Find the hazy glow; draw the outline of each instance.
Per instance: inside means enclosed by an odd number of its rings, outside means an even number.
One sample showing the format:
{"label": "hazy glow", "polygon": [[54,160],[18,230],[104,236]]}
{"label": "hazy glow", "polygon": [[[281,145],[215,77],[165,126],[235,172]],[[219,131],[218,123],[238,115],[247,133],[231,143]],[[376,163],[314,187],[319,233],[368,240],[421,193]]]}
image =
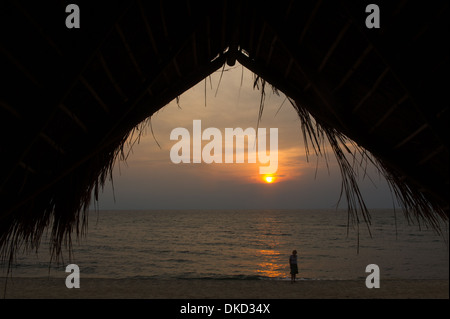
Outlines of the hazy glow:
{"label": "hazy glow", "polygon": [[[339,198],[341,184],[339,168],[333,160],[333,155],[328,154],[329,162],[311,155],[306,159],[301,128],[297,113],[282,93],[276,94],[268,89],[265,96],[263,113],[258,125],[258,119],[261,97],[261,92],[253,87],[254,77],[251,72],[238,65],[233,68],[226,68],[219,85],[222,70],[217,71],[180,96],[179,102],[173,101],[157,112],[151,118],[151,125],[146,126],[139,142],[134,144],[125,164],[121,162],[116,163],[113,174],[114,182],[114,193],[110,184],[106,184],[105,190],[100,198],[99,209],[210,209],[329,208],[334,207]],[[234,147],[234,155],[244,153],[244,163],[214,163],[173,163],[170,158],[170,150],[176,141],[170,140],[171,131],[178,127],[186,128],[192,134],[194,120],[201,120],[202,131],[208,128],[217,128],[224,137],[226,128],[278,128],[278,167],[275,174],[260,175],[261,163],[249,163],[248,156],[255,152],[253,145],[247,145],[242,149]],[[384,193],[371,201],[378,207],[390,207],[391,199],[388,187],[382,187]],[[372,198],[375,192],[370,179],[366,179],[371,188],[368,192]],[[222,156],[225,156],[225,138],[222,142]],[[210,141],[206,140],[201,142],[202,150]],[[193,140],[191,140],[191,154],[193,154]],[[321,151],[328,152],[326,144]],[[375,187],[379,195],[380,184]],[[379,205],[384,201],[387,205]]]}

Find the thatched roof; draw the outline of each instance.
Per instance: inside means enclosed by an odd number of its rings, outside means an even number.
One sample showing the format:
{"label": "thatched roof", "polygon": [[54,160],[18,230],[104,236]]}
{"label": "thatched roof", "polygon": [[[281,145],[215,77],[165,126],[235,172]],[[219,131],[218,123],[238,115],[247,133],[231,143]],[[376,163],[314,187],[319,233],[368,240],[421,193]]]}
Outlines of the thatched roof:
{"label": "thatched roof", "polygon": [[125,140],[138,125],[166,104],[227,63],[231,66],[237,61],[260,77],[256,79],[262,90],[266,82],[287,95],[298,112],[310,150],[321,153],[322,141],[329,139],[342,169],[344,190],[352,212],[359,207],[367,219],[365,207],[358,190],[351,158],[346,153],[345,143],[352,140],[359,151],[375,162],[408,212],[434,225],[441,219],[448,220],[449,175],[448,170],[448,88],[449,54],[446,46],[448,29],[448,2],[377,1],[381,11],[381,29],[368,29],[365,25],[367,1],[207,1],[181,1],[136,1],[78,2],[81,12],[81,29],[67,29],[64,24],[67,1],[10,1],[0,3],[0,75],[2,85],[0,99],[1,158],[0,185],[0,242],[3,256],[10,256],[22,244],[29,248],[38,245],[43,229],[50,227],[56,254],[73,231],[80,233],[92,193],[97,195],[121,152]]}

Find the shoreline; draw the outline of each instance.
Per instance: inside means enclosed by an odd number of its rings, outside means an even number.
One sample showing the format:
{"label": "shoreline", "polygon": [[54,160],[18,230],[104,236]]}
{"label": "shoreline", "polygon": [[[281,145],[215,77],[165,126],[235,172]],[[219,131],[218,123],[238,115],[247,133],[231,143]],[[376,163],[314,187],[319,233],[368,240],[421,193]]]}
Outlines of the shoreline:
{"label": "shoreline", "polygon": [[96,278],[80,278],[80,288],[74,288],[70,289],[65,286],[65,278],[2,277],[0,279],[1,297],[5,299],[449,299],[449,279],[389,279],[381,280],[380,288],[368,289],[365,285],[365,280],[300,280],[293,284],[288,281],[266,280],[212,280],[182,279],[178,280],[152,279],[118,279]]}

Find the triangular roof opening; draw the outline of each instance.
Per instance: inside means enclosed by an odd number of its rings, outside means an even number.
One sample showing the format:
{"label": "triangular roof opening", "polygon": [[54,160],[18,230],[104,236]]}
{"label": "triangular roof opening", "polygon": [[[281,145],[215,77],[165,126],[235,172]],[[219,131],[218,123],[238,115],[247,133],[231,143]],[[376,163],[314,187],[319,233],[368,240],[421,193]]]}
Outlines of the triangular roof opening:
{"label": "triangular roof opening", "polygon": [[[186,1],[175,5],[164,1],[134,2],[110,1],[106,7],[100,3],[83,3],[84,23],[78,31],[61,27],[60,8],[51,4],[36,3],[26,7],[8,2],[2,6],[2,30],[15,30],[2,37],[2,79],[4,94],[0,103],[2,133],[7,137],[20,126],[22,134],[13,136],[2,145],[4,160],[0,181],[0,195],[5,207],[0,216],[0,244],[7,254],[24,240],[30,247],[39,242],[43,230],[51,221],[56,253],[73,230],[82,231],[83,211],[104,182],[132,129],[166,104],[227,63],[232,65],[237,61],[291,98],[298,111],[304,129],[314,145],[317,136],[329,139],[338,158],[343,159],[347,137],[372,154],[406,209],[437,228],[441,219],[448,220],[448,113],[445,78],[449,62],[445,39],[448,28],[448,3],[426,7],[418,3],[399,1],[383,2],[383,25],[381,29],[368,29],[365,24],[367,1],[279,1],[268,7],[254,1],[223,1],[205,4],[198,1]],[[342,160],[343,181],[356,206],[364,207],[352,177],[352,169]]]}
{"label": "triangular roof opening", "polygon": [[[175,99],[138,126],[125,144],[124,150],[126,165],[117,160],[114,169],[114,187],[107,183],[106,188],[99,197],[99,209],[175,209],[262,208],[331,208],[339,204],[341,208],[346,206],[346,197],[339,198],[341,184],[339,166],[335,160],[333,150],[326,139],[313,146],[307,135],[303,136],[296,109],[283,93],[267,85],[264,96],[261,92],[261,80],[254,74],[237,63],[232,67],[226,65]],[[236,145],[232,148],[235,159],[232,164],[226,163],[226,130],[238,128],[255,130],[258,126],[266,131],[266,141],[270,139],[270,128],[277,130],[277,161],[276,171],[268,175],[260,173],[260,168],[269,164],[261,164],[255,144],[249,145],[245,139],[238,149]],[[382,191],[376,189],[381,185],[385,187],[385,181],[373,181],[378,174],[370,161],[360,165],[364,160],[350,144],[345,144],[354,155],[345,154],[355,172],[356,181],[363,188],[372,190],[361,193],[369,206],[392,207],[392,199],[387,188]],[[179,127],[190,135],[181,137],[188,150],[184,163],[174,164],[170,157],[173,147],[179,144],[179,140],[171,140],[170,135]],[[214,144],[214,154],[219,149],[219,163],[207,163],[203,156],[204,148]],[[221,134],[204,140],[194,138],[194,125],[203,132],[212,127]],[[194,155],[194,143],[201,145],[198,155]],[[243,163],[236,164],[237,153],[243,157]],[[249,163],[249,151],[254,155],[255,163]],[[270,143],[267,141],[267,150],[270,156]],[[385,198],[382,204],[379,199],[382,193]],[[265,177],[271,178],[269,184]]]}

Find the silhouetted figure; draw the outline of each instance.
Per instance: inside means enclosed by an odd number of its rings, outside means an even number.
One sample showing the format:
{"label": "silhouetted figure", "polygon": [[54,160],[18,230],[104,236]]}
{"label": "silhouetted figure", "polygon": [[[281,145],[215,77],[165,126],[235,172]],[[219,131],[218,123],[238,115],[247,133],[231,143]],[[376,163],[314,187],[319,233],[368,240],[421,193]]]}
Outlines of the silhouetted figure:
{"label": "silhouetted figure", "polygon": [[293,250],[292,254],[289,259],[290,269],[291,279],[291,283],[294,283],[296,279],[296,274],[298,274],[297,254],[297,251],[295,250]]}

